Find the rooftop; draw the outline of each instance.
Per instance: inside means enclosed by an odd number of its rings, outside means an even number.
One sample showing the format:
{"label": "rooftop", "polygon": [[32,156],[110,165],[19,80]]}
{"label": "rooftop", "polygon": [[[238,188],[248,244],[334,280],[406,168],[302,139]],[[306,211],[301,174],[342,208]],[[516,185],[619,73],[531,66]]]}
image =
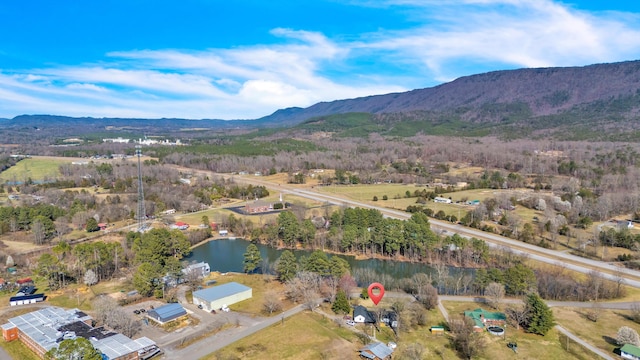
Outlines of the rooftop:
{"label": "rooftop", "polygon": [[381,359],[385,359],[393,353],[392,349],[380,342],[374,342],[376,343],[371,343],[367,345],[359,350],[361,355],[370,359],[374,359],[378,358]]}
{"label": "rooftop", "polygon": [[239,293],[249,290],[251,290],[251,288],[236,282],[232,282],[225,284],[193,292],[193,297],[198,297],[205,300],[210,302]]}
{"label": "rooftop", "polygon": [[133,340],[121,334],[105,330],[104,328],[95,328],[84,322],[91,320],[90,316],[77,309],[66,310],[58,307],[47,307],[9,319],[7,324],[2,325],[3,329],[17,328],[41,347],[47,351],[57,346],[60,341],[67,338],[74,338],[78,336],[86,338],[109,359],[117,358],[142,349],[148,346],[156,346],[153,341],[145,337]]}
{"label": "rooftop", "polygon": [[187,314],[186,310],[182,306],[181,304],[177,303],[171,303],[148,311],[148,316],[159,321],[164,322],[172,320]]}
{"label": "rooftop", "polygon": [[620,351],[625,353],[630,354],[637,357],[640,357],[640,348],[631,344],[626,344],[620,348]]}
{"label": "rooftop", "polygon": [[472,311],[465,311],[463,316],[469,317],[473,319],[477,326],[484,327],[484,323],[481,318],[488,320],[499,321],[506,321],[506,317],[504,313],[498,312],[492,312],[479,308]]}

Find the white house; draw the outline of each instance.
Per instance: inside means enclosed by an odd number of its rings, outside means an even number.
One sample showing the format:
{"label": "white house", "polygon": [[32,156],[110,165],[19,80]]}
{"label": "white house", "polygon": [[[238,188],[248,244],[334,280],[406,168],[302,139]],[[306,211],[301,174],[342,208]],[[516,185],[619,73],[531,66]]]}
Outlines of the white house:
{"label": "white house", "polygon": [[182,269],[183,274],[187,275],[188,274],[192,272],[196,272],[203,277],[205,277],[209,275],[211,271],[210,268],[209,264],[205,262],[198,262],[200,263],[191,264],[186,267],[187,268]]}
{"label": "white house", "polygon": [[353,317],[353,321],[357,323],[376,323],[375,316],[363,306],[359,305],[358,305],[354,307]]}

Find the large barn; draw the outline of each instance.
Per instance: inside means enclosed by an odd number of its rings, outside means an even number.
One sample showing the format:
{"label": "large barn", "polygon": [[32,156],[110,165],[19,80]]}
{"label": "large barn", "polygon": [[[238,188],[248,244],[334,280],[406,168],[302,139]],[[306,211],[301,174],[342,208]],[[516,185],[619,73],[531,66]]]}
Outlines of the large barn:
{"label": "large barn", "polygon": [[234,282],[229,283],[193,292],[193,303],[200,306],[208,311],[219,309],[225,306],[228,306],[252,297],[252,289],[244,285]]}

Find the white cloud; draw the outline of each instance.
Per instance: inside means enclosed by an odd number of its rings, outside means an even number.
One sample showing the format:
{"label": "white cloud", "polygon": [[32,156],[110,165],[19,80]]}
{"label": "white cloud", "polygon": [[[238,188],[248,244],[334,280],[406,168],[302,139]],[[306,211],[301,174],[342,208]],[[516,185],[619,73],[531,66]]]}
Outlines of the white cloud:
{"label": "white cloud", "polygon": [[394,29],[381,29],[375,33],[351,34],[342,38],[330,38],[319,32],[280,28],[271,29],[271,35],[278,39],[277,44],[207,49],[154,49],[111,52],[98,64],[69,64],[65,66],[0,72],[1,116],[13,116],[23,113],[51,113],[78,116],[98,116],[213,118],[235,119],[261,117],[283,107],[312,105],[317,102],[407,90],[416,87],[426,87],[483,69],[492,70],[508,68],[581,65],[638,58],[640,51],[639,15],[614,12],[591,13],[560,3],[547,0],[389,0],[385,1],[352,1],[356,5],[381,7],[407,16],[409,23]]}
{"label": "white cloud", "polygon": [[593,14],[547,0],[526,1],[522,0],[415,1],[388,1],[387,5],[410,5],[416,8],[412,13],[414,17],[424,17],[425,25],[414,28],[394,31],[384,34],[373,34],[371,42],[360,44],[364,48],[383,49],[394,52],[394,57],[413,64],[422,63],[439,81],[449,81],[458,76],[469,74],[468,70],[462,70],[454,64],[492,64],[496,70],[501,63],[503,68],[563,66],[584,65],[601,62],[613,62],[637,58],[640,51],[640,32],[638,28],[639,15],[606,12]]}

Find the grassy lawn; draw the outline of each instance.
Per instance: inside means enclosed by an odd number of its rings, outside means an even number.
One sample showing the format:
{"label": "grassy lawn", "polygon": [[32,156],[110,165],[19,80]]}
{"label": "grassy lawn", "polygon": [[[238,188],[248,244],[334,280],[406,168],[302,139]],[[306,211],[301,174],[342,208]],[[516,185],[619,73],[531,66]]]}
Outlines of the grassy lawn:
{"label": "grassy lawn", "polygon": [[29,179],[29,178],[34,181],[41,181],[47,178],[52,179],[60,175],[59,168],[60,165],[71,161],[55,160],[57,159],[33,157],[19,161],[16,165],[0,173],[0,182],[13,181],[23,182]]}
{"label": "grassy lawn", "polygon": [[[377,196],[381,201],[385,194],[391,200],[395,198],[404,198],[406,191],[410,191],[412,194],[416,189],[421,191],[425,189],[429,192],[429,188],[423,186],[396,184],[388,184],[359,185],[337,185],[317,187],[317,190],[325,193],[341,195],[359,201],[372,201],[373,196]],[[413,198],[413,202],[415,202],[416,198]]]}
{"label": "grassy lawn", "polygon": [[640,332],[640,325],[629,319],[631,312],[626,310],[609,310],[601,309],[600,318],[595,322],[589,320],[586,315],[590,309],[586,308],[559,308],[552,308],[557,323],[581,338],[593,345],[607,352],[613,354],[614,349],[619,348],[614,342],[618,329],[623,326],[628,326]]}
{"label": "grassy lawn", "polygon": [[274,359],[359,359],[356,352],[362,345],[357,339],[355,333],[316,313],[302,312],[286,320],[282,323],[278,323],[249,337],[243,339],[219,351],[204,358],[209,360],[218,359],[256,359],[265,360]]}
{"label": "grassy lawn", "polygon": [[[487,345],[480,359],[500,359],[513,358],[515,354],[507,347],[507,343],[515,341],[518,345],[518,349],[517,358],[528,359],[598,359],[598,357],[575,344],[569,344],[569,351],[566,350],[566,345],[564,336],[560,336],[553,328],[547,335],[543,336],[525,333],[523,330],[517,330],[512,327],[507,327],[505,337],[493,336],[485,332],[484,333]],[[478,308],[483,308],[495,312],[484,304],[444,301],[443,304],[448,311],[450,316],[463,313],[466,310],[472,310]],[[558,320],[559,325],[565,326],[564,323]]]}

